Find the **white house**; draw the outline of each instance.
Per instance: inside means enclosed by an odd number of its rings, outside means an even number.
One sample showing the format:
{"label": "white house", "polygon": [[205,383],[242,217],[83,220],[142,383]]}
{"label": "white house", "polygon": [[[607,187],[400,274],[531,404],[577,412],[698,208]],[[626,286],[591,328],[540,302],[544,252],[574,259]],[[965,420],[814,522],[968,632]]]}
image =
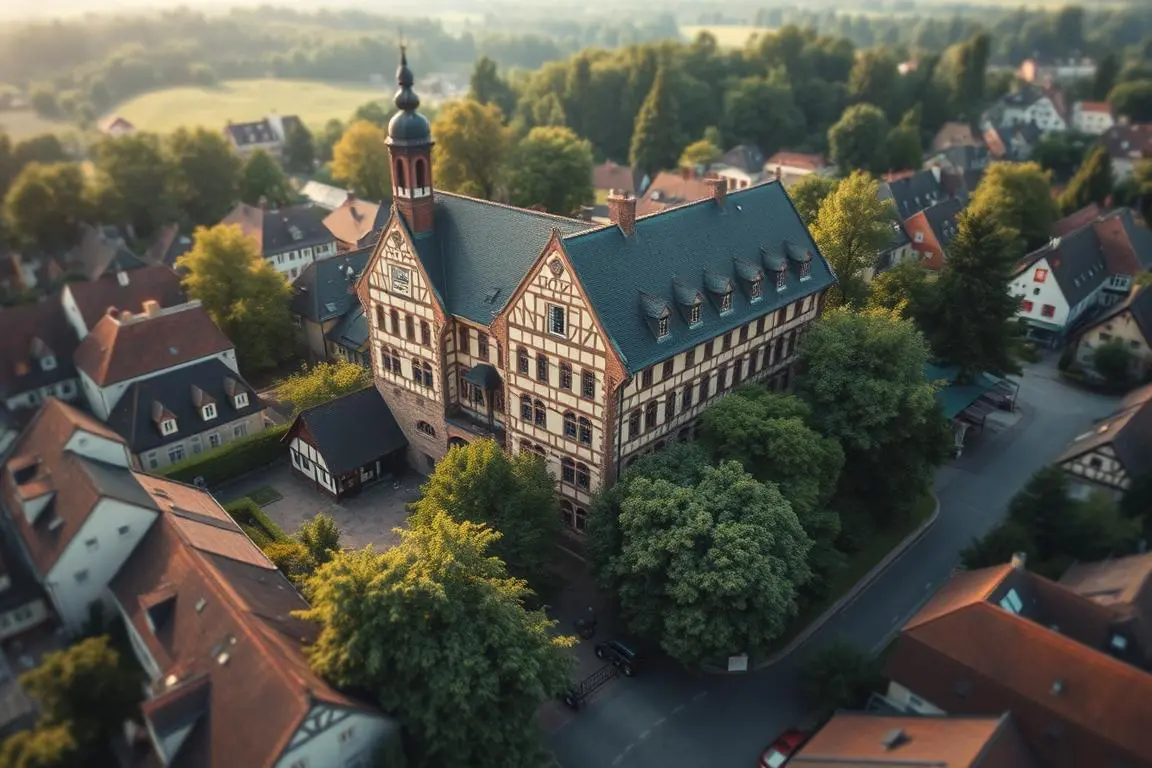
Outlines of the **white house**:
{"label": "white house", "polygon": [[995,127],[1007,127],[1023,123],[1033,123],[1043,132],[1062,132],[1068,130],[1068,125],[1065,117],[1063,97],[1059,91],[1031,86],[1027,86],[1021,90],[1007,95],[1001,99],[1000,105],[1001,109],[1000,118]]}
{"label": "white house", "polygon": [[309,263],[338,254],[338,243],[336,238],[323,222],[329,212],[311,203],[286,207],[252,206],[240,203],[219,223],[237,225],[256,242],[262,256],[290,281],[294,281]]}
{"label": "white house", "polygon": [[1119,123],[1106,130],[1101,137],[1101,142],[1109,153],[1114,180],[1118,182],[1131,177],[1137,163],[1152,158],[1152,123],[1144,124]]}
{"label": "white house", "polygon": [[1072,129],[1078,132],[1093,135],[1102,135],[1116,123],[1110,105],[1106,102],[1078,101],[1073,104],[1072,121]]}
{"label": "white house", "polygon": [[181,286],[179,276],[168,266],[158,265],[104,275],[96,280],[67,283],[59,296],[65,317],[75,333],[77,340],[83,340],[110,308],[137,314],[143,312],[145,303],[151,300],[163,309],[187,302],[187,298]]}
{"label": "white house", "polygon": [[1093,493],[1100,492],[1118,499],[1131,487],[1132,481],[1152,469],[1152,457],[1148,449],[1152,442],[1152,384],[1133,391],[1121,402],[1115,413],[1095,424],[1074,439],[1054,461],[1068,475],[1070,495],[1081,500],[1089,498]]}
{"label": "white house", "polygon": [[1100,303],[1110,277],[1095,230],[1088,226],[1060,238],[1056,238],[1024,259],[1016,269],[1008,290],[1021,301],[1017,314],[1029,328],[1029,334],[1036,339],[1054,344],[1058,343],[1088,309]]}

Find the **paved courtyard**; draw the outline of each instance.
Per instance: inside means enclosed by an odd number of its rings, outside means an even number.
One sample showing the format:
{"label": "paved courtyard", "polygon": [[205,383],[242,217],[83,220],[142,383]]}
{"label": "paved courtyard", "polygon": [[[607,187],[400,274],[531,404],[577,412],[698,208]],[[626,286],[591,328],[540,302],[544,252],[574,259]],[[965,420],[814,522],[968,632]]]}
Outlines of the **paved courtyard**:
{"label": "paved courtyard", "polygon": [[367,488],[357,496],[337,502],[294,474],[289,464],[282,462],[262,471],[253,473],[220,488],[215,494],[222,504],[247,495],[267,485],[273,488],[284,497],[261,508],[267,516],[287,533],[292,533],[318,513],[326,512],[334,518],[342,533],[342,540],[346,548],[359,548],[372,543],[379,550],[394,545],[398,539],[393,529],[404,525],[407,517],[405,505],[419,497],[419,488],[425,478],[416,474],[408,474],[395,483],[387,480]]}

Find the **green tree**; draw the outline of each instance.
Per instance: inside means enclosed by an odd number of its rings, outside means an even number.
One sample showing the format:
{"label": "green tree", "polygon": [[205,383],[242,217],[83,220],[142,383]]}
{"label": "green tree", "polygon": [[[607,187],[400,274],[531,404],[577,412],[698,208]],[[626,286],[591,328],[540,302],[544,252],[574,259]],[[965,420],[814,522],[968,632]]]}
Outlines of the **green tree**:
{"label": "green tree", "polygon": [[542,126],[566,127],[567,123],[567,117],[559,97],[554,93],[549,93],[534,103],[531,114],[531,125],[535,127]]}
{"label": "green tree", "polygon": [[422,489],[421,498],[412,505],[411,525],[416,526],[426,524],[441,513],[449,514],[453,519],[487,525],[502,534],[501,539],[493,543],[492,552],[503,559],[511,573],[526,579],[531,585],[539,584],[548,572],[560,531],[560,516],[554,481],[541,458],[527,451],[509,457],[494,440],[480,440],[465,446],[453,447],[437,465]]}
{"label": "green tree", "polygon": [[357,121],[349,126],[333,149],[332,172],[335,179],[348,186],[360,198],[375,201],[383,201],[390,197],[391,189],[390,158],[386,142],[387,136],[385,130],[368,121]]}
{"label": "green tree", "polygon": [[1120,72],[1120,60],[1114,52],[1108,52],[1098,61],[1096,73],[1093,78],[1091,93],[1091,99],[1098,101],[1105,101],[1115,86]]}
{"label": "green tree", "polygon": [[513,204],[526,207],[538,206],[557,214],[568,215],[593,199],[592,182],[592,155],[590,143],[576,136],[569,128],[555,127],[538,127],[532,129],[514,153],[510,183],[510,191]]}
{"label": "green tree", "polygon": [[883,152],[891,169],[896,170],[918,169],[924,160],[919,127],[896,126],[890,130],[886,138]]}
{"label": "green tree", "polygon": [[14,147],[12,152],[17,169],[34,162],[47,165],[65,162],[69,160],[68,154],[59,138],[53,134],[42,134],[18,142]]}
{"label": "green tree", "polygon": [[793,138],[803,135],[804,116],[796,106],[792,91],[787,82],[782,82],[779,78],[747,77],[737,81],[724,91],[721,131],[728,143],[751,143],[770,153],[790,143]]}
{"label": "green tree", "polygon": [[63,650],[45,654],[39,666],[21,675],[20,682],[25,691],[41,706],[41,726],[67,726],[82,751],[100,750],[133,713],[141,698],[142,676],[124,663],[106,635],[86,639]]}
{"label": "green tree", "polygon": [[438,187],[444,190],[491,200],[498,190],[509,144],[509,138],[500,109],[495,105],[467,99],[446,104],[438,114],[431,129],[438,145],[434,157],[434,175]]}
{"label": "green tree", "polygon": [[1030,159],[1041,166],[1045,170],[1051,172],[1053,178],[1060,180],[1068,180],[1082,164],[1089,145],[1088,137],[1078,134],[1066,132],[1051,132],[1042,136],[1033,146]]}
{"label": "green tree", "polygon": [[654,178],[657,172],[674,167],[685,143],[680,132],[680,120],[678,104],[665,67],[661,66],[658,70],[653,84],[636,117],[630,145],[630,161],[633,167],[640,169]]}
{"label": "green tree", "polygon": [[341,532],[334,519],[331,515],[321,512],[310,520],[303,523],[295,536],[306,548],[315,563],[321,565],[331,560],[334,555],[342,549],[340,540]]}
{"label": "green tree", "polygon": [[279,162],[270,154],[262,149],[256,149],[247,158],[241,172],[239,182],[239,195],[241,200],[250,205],[265,203],[275,206],[286,205],[292,201],[293,195],[289,180]]}
{"label": "green tree", "polygon": [[1042,561],[1050,561],[1058,557],[1068,555],[1076,551],[1078,534],[1076,502],[1069,497],[1068,475],[1059,466],[1046,466],[1035,473],[1009,503],[1008,519],[1030,532],[1037,556]]}
{"label": "green tree", "polygon": [[869,694],[884,687],[884,678],[880,664],[872,654],[840,639],[808,655],[801,663],[798,678],[800,689],[809,707],[825,712],[846,709],[860,709],[866,704]]}
{"label": "green tree", "polygon": [[1059,200],[1060,206],[1065,214],[1070,214],[1093,203],[1103,204],[1112,193],[1114,188],[1110,157],[1106,148],[1102,146],[1096,146],[1091,151],[1083,164],[1072,178]]}
{"label": "green tree", "polygon": [[1131,370],[1133,357],[1125,342],[1120,339],[1113,339],[1102,344],[1094,351],[1092,359],[1093,367],[1111,385],[1117,387],[1123,387],[1131,383]]}
{"label": "green tree", "polygon": [[852,67],[847,84],[849,100],[853,103],[862,103],[875,105],[889,113],[895,106],[898,80],[897,61],[887,50],[877,48],[864,51],[857,56]]}
{"label": "green tree", "polygon": [[796,394],[811,406],[811,425],[822,434],[838,440],[846,455],[839,493],[854,495],[878,518],[890,518],[909,508],[927,488],[934,469],[948,456],[949,435],[932,387],[923,374],[929,354],[927,341],[913,323],[893,311],[870,309],[857,313],[840,308],[827,312],[807,333],[800,345]]}
{"label": "green tree", "polygon": [[[512,87],[500,76],[496,62],[487,56],[481,56],[474,65],[470,80],[468,99],[473,100],[483,105],[493,105],[498,108],[501,117],[512,115],[516,105],[516,94]],[[440,133],[434,131],[439,144]]]}
{"label": "green tree", "polygon": [[821,203],[815,220],[809,226],[812,237],[836,273],[840,284],[829,294],[832,305],[863,302],[867,289],[863,276],[864,270],[875,266],[880,250],[892,242],[892,205],[890,201],[880,199],[878,183],[863,172],[855,172],[840,183]]}
{"label": "green tree", "polygon": [[952,95],[953,112],[962,117],[972,119],[983,108],[985,97],[987,70],[991,49],[991,37],[986,33],[981,31],[956,47],[952,53],[949,83]]}
{"label": "green tree", "polygon": [[146,237],[170,220],[175,210],[169,192],[172,186],[172,169],[165,156],[159,136],[148,133],[135,134],[104,139],[93,147],[93,160],[97,173],[96,187],[99,191],[102,213],[112,221],[131,223],[139,237]]}
{"label": "green tree", "polygon": [[812,174],[805,177],[799,182],[786,191],[804,222],[810,227],[814,224],[822,202],[838,187],[839,180],[831,177]]}
{"label": "green tree", "polygon": [[0,131],[0,202],[4,198],[12,182],[19,171],[14,153],[14,147],[8,134]]}
{"label": "green tree", "polygon": [[689,665],[740,651],[762,649],[786,629],[788,618],[795,615],[797,590],[810,578],[807,556],[812,544],[792,509],[774,485],[759,483],[735,462],[725,462],[716,467],[704,467],[698,483],[691,485],[643,476],[629,483],[620,503],[621,551],[612,566],[619,588],[620,611],[631,632],[658,640],[666,653]]}
{"label": "green tree", "polygon": [[381,129],[385,129],[390,119],[389,108],[385,107],[379,100],[373,100],[358,107],[354,112],[350,120],[350,124],[354,124],[361,121],[369,123]]}
{"label": "green tree", "polygon": [[969,381],[984,371],[999,376],[1020,372],[1014,353],[1018,335],[1015,317],[1020,301],[1004,288],[1010,283],[1017,257],[1014,232],[1005,229],[987,213],[962,212],[958,221],[958,231],[950,245],[948,261],[935,287],[935,301],[931,313],[921,321],[936,357],[960,367],[962,381]]}
{"label": "green tree", "polygon": [[1049,241],[1052,226],[1060,215],[1052,198],[1050,182],[1047,174],[1035,163],[994,163],[989,166],[971,198],[969,209],[973,214],[991,216],[1004,228],[1017,232],[1023,240],[1026,249],[1030,251]]}
{"label": "green tree", "polygon": [[344,395],[359,391],[372,383],[371,373],[361,365],[347,361],[339,360],[320,362],[310,367],[302,366],[299,372],[291,375],[277,382],[276,387],[277,397],[293,405],[294,413],[328,402]]}
{"label": "green tree", "polygon": [[31,89],[29,95],[29,102],[36,114],[49,118],[57,118],[62,116],[57,94],[51,86],[44,84],[38,84]]}
{"label": "green tree", "polygon": [[974,538],[960,553],[961,560],[965,567],[970,570],[1001,565],[1010,561],[1015,554],[1024,554],[1027,560],[1035,560],[1035,545],[1028,530],[1014,520],[1005,520],[997,525],[980,538]]}
{"label": "green tree", "polygon": [[69,723],[54,725],[39,725],[32,729],[17,732],[5,739],[0,746],[0,768],[69,768],[81,766],[82,760],[78,745],[72,733]]}
{"label": "green tree", "polygon": [[13,235],[24,244],[49,249],[66,247],[76,241],[77,225],[87,217],[87,202],[84,173],[78,164],[65,164],[43,165],[33,162],[22,169],[11,185],[4,200],[4,218],[6,226]]}
{"label": "green tree", "polygon": [[871,104],[857,104],[846,109],[839,121],[829,129],[828,138],[831,156],[843,174],[848,175],[859,168],[878,174],[887,170],[888,160],[883,149],[890,129],[888,121],[881,109]]}
{"label": "green tree", "polygon": [[540,702],[565,690],[570,684],[572,638],[551,635],[555,623],[542,612],[525,610],[524,601],[530,594],[524,582],[509,577],[502,562],[489,551],[500,535],[477,524],[455,521],[439,513],[423,525],[399,532],[401,542],[381,554],[368,549],[340,553],[320,569],[307,585],[312,607],[301,615],[321,625],[319,639],[308,649],[313,668],[333,684],[369,692],[383,711],[396,713],[405,734],[408,757],[417,768],[459,763],[484,768],[538,765],[544,758],[536,716]]}
{"label": "green tree", "polygon": [[677,166],[692,168],[702,166],[706,168],[719,160],[723,153],[716,145],[705,139],[701,139],[688,145],[681,154]]}
{"label": "green tree", "polygon": [[929,272],[922,262],[915,259],[904,261],[889,269],[876,275],[868,287],[867,308],[898,312],[901,317],[914,320],[919,327],[922,318],[934,309],[936,297],[935,284],[929,277]]}
{"label": "green tree", "polygon": [[328,163],[333,160],[334,148],[342,138],[345,131],[345,125],[339,119],[331,118],[325,124],[315,138],[314,142],[317,160],[322,163]]}
{"label": "green tree", "polygon": [[264,553],[283,574],[294,584],[298,586],[304,586],[308,578],[314,574],[318,564],[306,545],[299,541],[290,539],[269,542],[263,548]]}
{"label": "green tree", "polygon": [[1114,111],[1119,115],[1128,117],[1132,122],[1139,123],[1152,122],[1152,79],[1123,82],[1115,86],[1108,95],[1108,101],[1112,106]]}
{"label": "green tree", "polygon": [[181,282],[190,298],[199,300],[225,334],[237,346],[237,358],[246,369],[255,370],[273,367],[294,349],[295,335],[289,308],[292,291],[289,285],[261,255],[255,242],[237,225],[220,225],[210,228],[197,228],[194,247],[178,260],[178,267],[185,272]]}
{"label": "green tree", "polygon": [[220,132],[201,128],[188,129],[182,127],[166,138],[164,150],[171,169],[171,193],[177,207],[196,225],[208,225],[216,223],[232,208],[238,197],[238,184],[241,162]]}
{"label": "green tree", "polygon": [[308,128],[299,122],[292,122],[287,129],[283,149],[284,167],[291,172],[301,174],[309,174],[315,169],[316,151],[313,137]]}

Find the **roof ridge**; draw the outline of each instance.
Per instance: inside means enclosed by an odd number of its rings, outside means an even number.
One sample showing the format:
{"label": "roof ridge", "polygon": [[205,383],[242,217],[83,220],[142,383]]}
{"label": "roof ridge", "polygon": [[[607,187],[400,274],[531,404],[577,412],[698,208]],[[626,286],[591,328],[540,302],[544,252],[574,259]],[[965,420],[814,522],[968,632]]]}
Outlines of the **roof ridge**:
{"label": "roof ridge", "polygon": [[[636,222],[647,220],[660,215],[698,205],[716,202],[712,196],[707,196],[695,200],[691,200],[668,206],[659,210],[636,217]],[[776,185],[782,185],[781,180],[772,178],[763,180],[737,190],[727,190],[725,194],[727,199],[735,198],[751,191]],[[710,179],[698,179],[702,183]]]}
{"label": "roof ridge", "polygon": [[436,189],[435,194],[478,203],[488,206],[507,210],[541,218],[566,223],[588,224],[588,222],[575,218],[562,216],[545,211],[540,211],[469,196]]}

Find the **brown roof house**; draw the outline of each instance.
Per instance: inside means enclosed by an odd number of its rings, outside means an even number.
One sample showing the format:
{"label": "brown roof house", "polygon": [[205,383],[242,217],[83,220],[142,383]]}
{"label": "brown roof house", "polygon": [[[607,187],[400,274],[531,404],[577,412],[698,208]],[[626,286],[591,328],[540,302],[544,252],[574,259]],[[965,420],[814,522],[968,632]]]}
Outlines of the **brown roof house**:
{"label": "brown roof house", "polygon": [[1038,765],[1008,713],[998,716],[939,716],[872,714],[860,712],[838,712],[786,764],[806,768],[842,768],[856,766],[883,768],[909,767],[940,768],[1031,768]]}
{"label": "brown roof house", "polygon": [[691,169],[682,169],[678,172],[663,171],[658,174],[638,201],[636,207],[636,213],[638,217],[662,211],[670,208],[708,198],[712,196],[712,188],[705,177],[701,176]]}
{"label": "brown roof house", "polygon": [[93,413],[125,439],[132,453],[146,469],[158,469],[227,442],[264,430],[263,403],[239,373],[234,346],[213,322],[206,311],[195,301],[164,309],[149,299],[140,314],[113,311],[103,316],[76,350],[75,361],[86,399]]}
{"label": "brown roof house", "polygon": [[1152,676],[1144,665],[1148,650],[1132,623],[1129,612],[1027,571],[1021,556],[1010,564],[957,574],[902,628],[885,665],[890,684],[886,697],[891,705],[910,714],[998,716],[1008,711],[1039,765],[1056,768],[1088,766],[1143,766],[1152,764],[1152,741],[1146,733],[1152,718]]}
{"label": "brown roof house", "polygon": [[635,171],[629,166],[623,166],[609,160],[593,168],[593,189],[604,197],[614,191],[625,192],[635,195],[642,194],[646,188],[649,180],[642,171]]}
{"label": "brown roof house", "polygon": [[807,176],[812,175],[829,175],[835,172],[835,168],[823,155],[807,153],[802,153],[782,150],[774,154],[765,161],[764,170],[767,177],[779,180],[787,187],[793,186]]}
{"label": "brown roof house", "polygon": [[0,380],[0,406],[12,413],[37,407],[50,396],[72,401],[80,395],[79,381],[72,359],[78,340],[59,299],[54,296],[35,303],[0,309]]}
{"label": "brown roof house", "polygon": [[[1094,492],[1103,492],[1119,497],[1129,489],[1134,478],[1152,469],[1152,405],[1147,396],[1152,394],[1152,385],[1148,385],[1132,393],[1112,415],[1098,422],[1074,439],[1054,461],[1070,476],[1070,492],[1075,498],[1086,499]],[[1119,326],[1125,323],[1123,318],[1114,323]]]}
{"label": "brown roof house", "polygon": [[99,121],[98,126],[99,132],[107,136],[115,138],[130,135],[136,132],[136,127],[130,121],[119,115],[111,115]]}
{"label": "brown roof house", "polygon": [[193,248],[192,237],[181,231],[179,224],[172,223],[162,227],[153,242],[145,253],[143,258],[149,265],[166,266],[171,269],[175,269],[177,260]]}
{"label": "brown roof house", "polygon": [[357,250],[359,243],[379,229],[382,205],[359,199],[349,192],[345,203],[334,210],[323,219],[323,224],[337,241],[338,250],[342,252]]}
{"label": "brown roof house", "polygon": [[110,309],[135,313],[143,313],[145,301],[153,300],[162,308],[185,303],[187,299],[176,273],[164,266],[149,266],[137,270],[117,272],[113,275],[106,275],[94,281],[70,283],[63,288],[61,299],[64,313],[79,339],[83,339]]}
{"label": "brown roof house", "polygon": [[1137,163],[1152,157],[1152,123],[1138,124],[1121,123],[1108,128],[1101,136],[1101,143],[1109,153],[1114,178],[1117,182],[1125,180],[1131,176]]}
{"label": "brown roof house", "polygon": [[280,207],[255,206],[239,203],[219,224],[236,224],[256,242],[263,257],[289,281],[294,281],[309,263],[337,254],[337,238],[325,224],[326,212],[311,204]]}

